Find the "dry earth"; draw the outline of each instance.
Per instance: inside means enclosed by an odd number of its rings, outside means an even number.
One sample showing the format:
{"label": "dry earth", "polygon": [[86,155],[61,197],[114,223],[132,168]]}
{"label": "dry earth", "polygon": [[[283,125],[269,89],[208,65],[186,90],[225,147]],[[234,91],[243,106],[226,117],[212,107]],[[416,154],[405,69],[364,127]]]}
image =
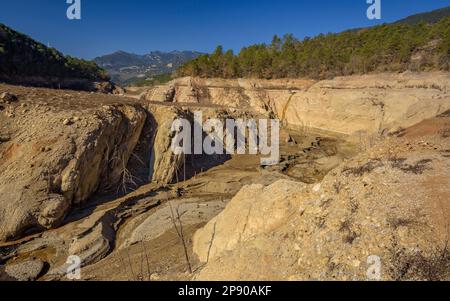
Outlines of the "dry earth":
{"label": "dry earth", "polygon": [[[179,79],[163,86],[133,90],[124,97],[91,93],[0,85],[0,279],[45,280],[66,280],[67,256],[78,255],[82,261],[82,280],[165,280],[208,279],[247,280],[366,279],[367,257],[374,254],[382,260],[382,279],[449,279],[449,256],[447,250],[449,214],[450,106],[448,73],[404,73],[337,78],[329,81],[289,80],[263,81],[259,80]],[[207,118],[256,118],[277,117],[283,121],[280,164],[270,167],[262,167],[258,156],[176,156],[170,150],[172,120],[181,117],[191,120],[198,109]],[[5,97],[4,92],[12,93],[17,99]]]}

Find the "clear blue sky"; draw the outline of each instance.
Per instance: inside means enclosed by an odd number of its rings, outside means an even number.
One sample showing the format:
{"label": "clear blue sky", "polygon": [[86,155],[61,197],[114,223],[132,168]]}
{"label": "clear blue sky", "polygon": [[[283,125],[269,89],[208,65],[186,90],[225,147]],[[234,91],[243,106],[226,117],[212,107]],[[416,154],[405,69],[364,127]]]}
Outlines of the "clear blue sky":
{"label": "clear blue sky", "polygon": [[210,53],[219,43],[225,48],[237,51],[244,46],[262,42],[270,42],[274,34],[292,33],[299,38],[330,32],[337,32],[347,29],[374,25],[385,22],[391,22],[409,15],[448,6],[450,1],[446,0],[382,0],[383,20],[374,22],[366,18],[367,0],[280,0],[276,1],[262,0],[173,0],[158,1],[148,0],[82,0],[82,21],[70,21],[66,18],[67,0],[1,0],[0,9],[0,22],[58,49],[64,53],[89,59],[118,50],[122,50],[141,54],[154,50],[168,51],[175,50],[195,50]]}

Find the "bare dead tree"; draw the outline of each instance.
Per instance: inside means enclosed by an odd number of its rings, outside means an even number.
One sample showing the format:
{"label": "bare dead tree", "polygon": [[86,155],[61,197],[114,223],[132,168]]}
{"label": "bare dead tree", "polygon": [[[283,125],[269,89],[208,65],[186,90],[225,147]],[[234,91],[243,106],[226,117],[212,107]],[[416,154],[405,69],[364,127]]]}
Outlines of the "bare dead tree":
{"label": "bare dead tree", "polygon": [[147,267],[147,272],[148,280],[151,280],[150,267],[148,255],[145,243],[146,242],[142,241],[141,244],[143,250],[143,254],[145,254],[146,263]]}
{"label": "bare dead tree", "polygon": [[174,212],[171,202],[169,202],[169,205],[171,213],[171,220],[173,224],[177,234],[183,247],[184,252],[187,265],[190,274],[192,274],[192,268],[189,257],[188,250],[184,233],[183,225],[181,220],[181,216],[179,212],[179,207],[176,208],[175,213]]}
{"label": "bare dead tree", "polygon": [[136,274],[134,273],[133,266],[130,255],[130,254],[127,250],[127,255],[128,257],[130,270],[133,277],[134,282],[136,280],[137,280]]}
{"label": "bare dead tree", "polygon": [[131,190],[137,187],[138,187],[138,185],[135,180],[135,178],[132,174],[127,168],[126,163],[124,158],[122,158],[122,168],[121,172],[122,176],[122,180],[121,185],[119,185],[117,189],[117,193],[119,193],[120,188],[124,194]]}
{"label": "bare dead tree", "polygon": [[130,154],[143,166],[145,167],[146,165],[144,161],[140,158],[141,157],[134,153]]}
{"label": "bare dead tree", "polygon": [[[125,263],[124,258],[123,260],[122,256],[120,252],[116,253],[118,254],[121,264],[123,270],[127,271],[127,274],[128,272],[130,278],[134,280],[134,276],[133,273],[129,274],[129,269],[127,269],[127,265]],[[132,272],[131,262],[130,260],[130,269]]]}
{"label": "bare dead tree", "polygon": [[214,223],[213,231],[210,243],[209,244],[207,256],[207,260],[206,263],[210,262],[209,261],[211,249],[215,239],[216,231],[216,227],[217,223]]}
{"label": "bare dead tree", "polygon": [[138,278],[140,281],[144,281],[145,280],[144,269],[144,255],[141,251],[140,258],[140,273],[138,274]]}

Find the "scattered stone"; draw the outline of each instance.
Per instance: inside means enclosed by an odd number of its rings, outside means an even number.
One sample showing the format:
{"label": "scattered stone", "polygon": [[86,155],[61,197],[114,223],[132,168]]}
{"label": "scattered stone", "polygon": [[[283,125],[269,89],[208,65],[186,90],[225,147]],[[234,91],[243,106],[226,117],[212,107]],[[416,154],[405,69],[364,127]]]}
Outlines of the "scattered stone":
{"label": "scattered stone", "polygon": [[62,122],[64,123],[62,124],[67,126],[72,124],[72,121],[70,119],[66,119]]}
{"label": "scattered stone", "polygon": [[8,275],[19,281],[34,281],[38,278],[44,267],[44,263],[39,260],[31,260],[20,263],[14,264],[5,267],[5,271]]}
{"label": "scattered stone", "polygon": [[17,96],[13,94],[8,92],[5,92],[0,95],[0,102],[8,104],[14,102],[18,101],[18,97]]}
{"label": "scattered stone", "polygon": [[11,136],[7,134],[0,134],[0,143],[8,142],[11,138]]}
{"label": "scattered stone", "polygon": [[317,193],[320,192],[321,188],[321,184],[319,184],[321,183],[317,184],[313,187],[313,191]]}

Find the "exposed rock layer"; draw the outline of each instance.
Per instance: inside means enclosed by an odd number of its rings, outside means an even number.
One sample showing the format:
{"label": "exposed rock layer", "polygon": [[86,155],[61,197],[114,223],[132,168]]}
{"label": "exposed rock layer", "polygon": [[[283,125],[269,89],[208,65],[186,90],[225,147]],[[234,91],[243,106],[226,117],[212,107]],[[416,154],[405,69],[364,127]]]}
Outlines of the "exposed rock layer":
{"label": "exposed rock layer", "polygon": [[0,145],[1,154],[0,161],[0,241],[16,237],[28,229],[48,229],[59,225],[71,207],[86,202],[93,192],[109,190],[120,181],[129,159],[139,139],[142,128],[146,120],[145,110],[138,105],[126,104],[107,105],[88,108],[61,108],[60,104],[53,107],[43,106],[23,99],[20,104],[11,105],[8,109],[15,112],[7,117],[3,113],[0,122],[11,137],[9,141]]}
{"label": "exposed rock layer", "polygon": [[148,100],[168,102],[206,103],[236,107],[247,107],[270,116],[275,116],[291,127],[310,127],[346,135],[359,134],[378,134],[405,128],[450,109],[450,74],[445,72],[422,73],[407,72],[402,74],[379,74],[358,76],[340,77],[330,80],[319,81],[305,80],[270,80],[242,79],[236,80],[185,78],[177,79],[167,84],[150,89],[144,97]]}
{"label": "exposed rock layer", "polygon": [[[448,248],[450,209],[448,201],[450,197],[450,186],[449,177],[450,163],[449,116],[425,121],[401,133],[402,138],[391,138],[384,141],[334,170],[318,185],[306,185],[288,181],[280,181],[267,187],[255,185],[243,188],[229,204],[225,210],[194,235],[194,251],[206,265],[195,277],[201,280],[358,280],[372,279],[393,280],[441,280],[450,278],[450,255]],[[379,270],[373,270],[378,261]]]}

